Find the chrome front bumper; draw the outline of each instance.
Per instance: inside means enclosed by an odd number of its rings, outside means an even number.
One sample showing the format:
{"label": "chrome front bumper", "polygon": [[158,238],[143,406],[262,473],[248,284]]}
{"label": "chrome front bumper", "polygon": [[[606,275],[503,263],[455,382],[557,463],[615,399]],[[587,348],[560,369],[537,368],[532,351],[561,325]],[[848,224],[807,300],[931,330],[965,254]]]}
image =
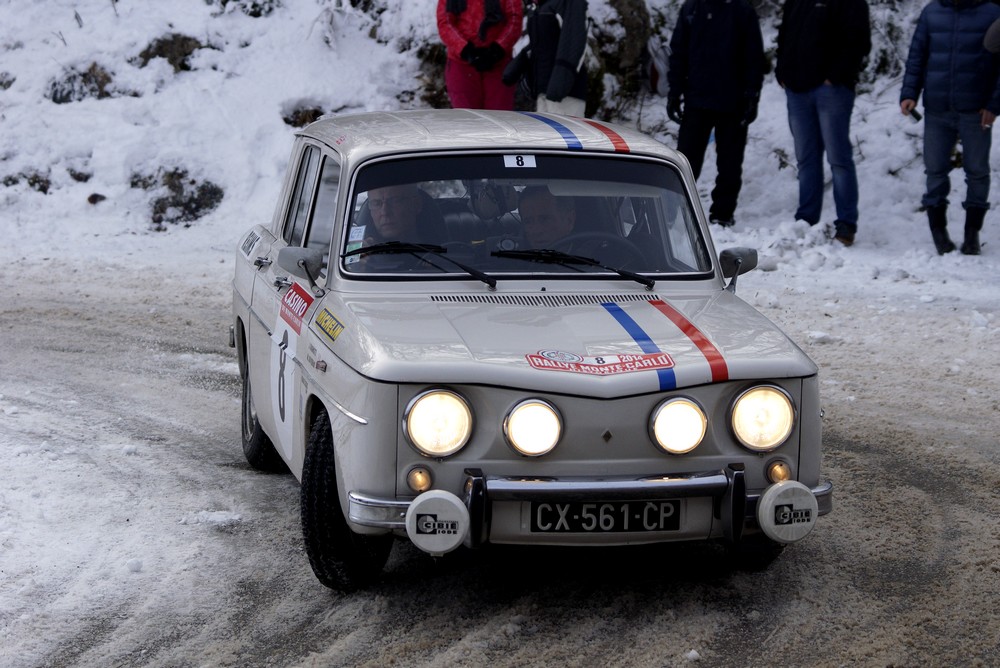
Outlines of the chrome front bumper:
{"label": "chrome front bumper", "polygon": [[[492,502],[658,500],[686,498],[712,498],[714,516],[721,520],[724,536],[728,541],[739,542],[747,523],[755,524],[759,494],[747,493],[743,469],[734,466],[724,470],[670,475],[634,477],[615,476],[603,478],[486,476],[480,469],[468,469],[461,499],[469,511],[471,526],[467,544],[474,548],[489,541]],[[405,531],[405,516],[411,502],[376,498],[352,491],[349,495],[349,519],[360,526]],[[828,480],[810,490],[816,498],[820,517],[832,511],[833,485]]]}

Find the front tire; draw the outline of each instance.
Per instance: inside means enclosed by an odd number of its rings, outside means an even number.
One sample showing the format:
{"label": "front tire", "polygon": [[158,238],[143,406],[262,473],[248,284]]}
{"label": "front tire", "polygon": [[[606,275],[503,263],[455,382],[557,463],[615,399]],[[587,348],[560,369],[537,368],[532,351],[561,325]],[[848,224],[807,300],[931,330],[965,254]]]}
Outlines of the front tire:
{"label": "front tire", "polygon": [[329,415],[322,409],[313,424],[306,450],[301,482],[301,521],[306,550],[313,571],[320,582],[329,588],[345,592],[356,590],[374,581],[382,571],[387,560],[393,543],[393,535],[364,535],[354,533],[347,522],[341,506],[337,483],[334,452]]}
{"label": "front tire", "polygon": [[247,461],[253,468],[263,472],[274,473],[288,472],[287,466],[280,456],[270,439],[262,429],[257,418],[250,381],[249,367],[247,365],[242,381],[241,437],[244,455]]}

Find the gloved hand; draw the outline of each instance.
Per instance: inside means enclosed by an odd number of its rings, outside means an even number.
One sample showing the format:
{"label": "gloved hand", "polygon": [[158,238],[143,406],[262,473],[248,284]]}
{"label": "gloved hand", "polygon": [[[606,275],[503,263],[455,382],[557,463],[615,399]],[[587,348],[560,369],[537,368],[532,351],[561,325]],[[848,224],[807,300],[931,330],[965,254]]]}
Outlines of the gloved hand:
{"label": "gloved hand", "polygon": [[667,104],[667,116],[673,121],[679,124],[683,121],[683,107],[682,98],[679,96],[669,96]]}
{"label": "gloved hand", "polygon": [[464,61],[470,64],[473,64],[476,54],[478,50],[470,40],[463,48],[460,54],[460,58]]}
{"label": "gloved hand", "polygon": [[504,57],[505,53],[502,47],[494,41],[486,47],[482,48],[476,50],[477,54],[471,64],[480,72],[485,72],[494,68]]}
{"label": "gloved hand", "polygon": [[740,123],[745,127],[747,127],[757,118],[758,112],[759,94],[748,94],[745,99],[745,103],[743,115]]}

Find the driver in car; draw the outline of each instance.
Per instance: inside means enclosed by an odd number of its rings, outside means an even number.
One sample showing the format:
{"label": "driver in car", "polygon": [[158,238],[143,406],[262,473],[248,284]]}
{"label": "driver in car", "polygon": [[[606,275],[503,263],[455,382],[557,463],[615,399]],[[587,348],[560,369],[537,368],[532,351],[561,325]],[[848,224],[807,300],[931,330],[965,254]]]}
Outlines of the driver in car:
{"label": "driver in car", "polygon": [[374,231],[365,241],[365,245],[391,240],[420,241],[417,222],[423,209],[423,200],[417,187],[411,184],[404,184],[373,189],[368,192],[368,203]]}
{"label": "driver in car", "polygon": [[351,239],[348,246],[348,264],[355,264],[354,270],[370,271],[369,270],[397,268],[411,261],[401,257],[382,257],[372,265],[372,257],[360,249],[388,243],[422,244],[437,245],[445,239],[444,220],[433,198],[414,184],[402,184],[369,189],[366,206],[359,215],[351,231]]}
{"label": "driver in car", "polygon": [[520,193],[518,208],[525,238],[531,248],[551,248],[553,244],[573,233],[576,220],[575,204],[572,198],[555,196],[544,186],[529,186]]}

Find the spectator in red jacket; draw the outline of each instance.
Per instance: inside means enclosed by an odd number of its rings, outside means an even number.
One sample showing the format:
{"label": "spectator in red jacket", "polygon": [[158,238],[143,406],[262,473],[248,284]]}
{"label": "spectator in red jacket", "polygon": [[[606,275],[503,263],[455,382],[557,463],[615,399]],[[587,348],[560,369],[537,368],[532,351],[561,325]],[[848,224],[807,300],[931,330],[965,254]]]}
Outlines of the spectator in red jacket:
{"label": "spectator in red jacket", "polygon": [[522,32],[523,0],[439,0],[437,10],[437,22],[440,36],[447,50],[445,81],[452,108],[514,110],[515,87],[503,84],[502,77],[504,69],[511,58],[511,51]]}

